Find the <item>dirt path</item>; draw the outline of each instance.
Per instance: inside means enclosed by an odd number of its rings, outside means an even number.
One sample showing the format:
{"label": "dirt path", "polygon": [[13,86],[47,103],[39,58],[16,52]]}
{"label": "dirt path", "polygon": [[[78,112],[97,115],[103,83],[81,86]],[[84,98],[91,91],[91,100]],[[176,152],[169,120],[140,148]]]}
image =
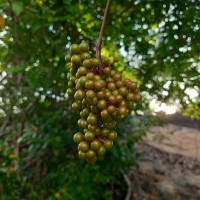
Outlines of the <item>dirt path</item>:
{"label": "dirt path", "polygon": [[146,143],[165,152],[189,157],[200,161],[200,130],[199,130],[192,128],[178,126],[170,124],[167,125],[162,127],[151,127],[146,134],[146,137],[142,140]]}
{"label": "dirt path", "polygon": [[130,178],[132,181],[132,186],[133,190],[132,195],[132,200],[200,200],[200,131],[196,129],[184,127],[169,124],[163,127],[151,127],[142,141],[136,146],[137,150],[141,155],[139,168],[135,171],[134,169],[130,174]]}

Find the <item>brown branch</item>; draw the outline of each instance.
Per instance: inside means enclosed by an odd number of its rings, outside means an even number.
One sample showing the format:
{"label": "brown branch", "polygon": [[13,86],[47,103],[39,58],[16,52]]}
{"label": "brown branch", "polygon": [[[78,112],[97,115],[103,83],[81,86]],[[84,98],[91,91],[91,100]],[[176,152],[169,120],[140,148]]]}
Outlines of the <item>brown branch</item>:
{"label": "brown branch", "polygon": [[103,34],[105,24],[107,15],[108,9],[110,2],[110,0],[107,0],[106,8],[105,9],[103,21],[101,27],[99,36],[98,41],[96,47],[96,55],[99,60],[101,60],[101,42]]}
{"label": "brown branch", "polygon": [[15,41],[16,42],[18,43],[19,41],[19,37],[17,32],[17,28],[16,23],[17,25],[17,19],[18,21],[17,17],[13,11],[12,6],[12,1],[11,0],[7,0],[7,1],[9,5],[10,13],[13,23],[13,28],[12,26],[13,30],[13,33]]}

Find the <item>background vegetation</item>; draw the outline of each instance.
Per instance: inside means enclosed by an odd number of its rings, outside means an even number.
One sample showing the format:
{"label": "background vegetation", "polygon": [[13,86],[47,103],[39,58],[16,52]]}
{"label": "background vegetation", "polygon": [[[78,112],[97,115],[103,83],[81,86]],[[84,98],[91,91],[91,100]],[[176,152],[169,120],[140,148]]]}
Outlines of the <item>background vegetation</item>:
{"label": "background vegetation", "polygon": [[152,100],[172,104],[176,104],[189,115],[200,119],[199,87],[200,83],[200,47],[198,43],[200,34],[200,5],[198,0],[186,0],[182,1],[174,0],[149,1],[145,0],[112,0],[110,7],[102,44],[102,55],[109,56],[120,55],[120,66],[115,67],[124,76],[136,81],[140,84],[140,88],[143,99],[142,103],[138,104],[131,116],[121,123],[118,127],[118,132],[120,136],[113,149],[107,153],[105,157],[99,160],[95,166],[91,166],[84,162],[78,161],[76,157],[76,147],[72,140],[73,134],[78,128],[76,124],[77,117],[71,113],[70,100],[66,94],[67,86],[66,75],[69,69],[65,65],[64,57],[71,43],[79,43],[84,40],[89,43],[93,52],[99,32],[106,1],[82,0],[77,1],[67,0],[58,1],[52,0],[18,0],[0,1],[0,13],[5,17],[6,25],[0,32],[0,165],[0,196],[1,200],[54,199],[96,199],[123,199],[126,189],[122,174],[137,162],[137,154],[134,150],[134,145],[144,133],[146,127],[154,123],[154,119],[147,117],[149,113],[149,104]]}

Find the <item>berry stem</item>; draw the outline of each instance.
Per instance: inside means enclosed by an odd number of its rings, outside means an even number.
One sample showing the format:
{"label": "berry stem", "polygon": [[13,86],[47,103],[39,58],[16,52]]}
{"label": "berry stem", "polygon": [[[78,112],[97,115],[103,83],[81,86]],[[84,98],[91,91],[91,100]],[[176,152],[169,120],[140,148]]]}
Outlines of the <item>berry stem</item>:
{"label": "berry stem", "polygon": [[96,55],[98,60],[101,60],[101,42],[103,34],[105,23],[107,15],[109,4],[110,4],[110,0],[107,0],[107,2],[105,10],[103,19],[101,27],[100,32],[98,39],[98,41],[96,47]]}

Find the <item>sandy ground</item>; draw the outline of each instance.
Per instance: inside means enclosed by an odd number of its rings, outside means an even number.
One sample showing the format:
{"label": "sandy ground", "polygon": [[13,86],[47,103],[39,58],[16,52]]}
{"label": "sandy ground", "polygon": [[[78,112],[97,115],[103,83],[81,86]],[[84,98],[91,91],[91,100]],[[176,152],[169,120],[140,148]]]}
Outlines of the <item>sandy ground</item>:
{"label": "sandy ground", "polygon": [[200,129],[189,128],[172,124],[168,124],[164,126],[158,126],[152,127],[146,132],[146,136],[136,145],[136,149],[140,154],[138,170],[133,169],[130,173],[129,179],[130,177],[132,188],[132,200],[200,200]]}
{"label": "sandy ground", "polygon": [[192,158],[200,161],[200,130],[198,129],[191,128],[169,124],[168,125],[162,126],[158,126],[152,127],[147,131],[146,135],[147,136],[143,138],[143,141],[149,145],[167,153],[170,153],[184,156]]}

